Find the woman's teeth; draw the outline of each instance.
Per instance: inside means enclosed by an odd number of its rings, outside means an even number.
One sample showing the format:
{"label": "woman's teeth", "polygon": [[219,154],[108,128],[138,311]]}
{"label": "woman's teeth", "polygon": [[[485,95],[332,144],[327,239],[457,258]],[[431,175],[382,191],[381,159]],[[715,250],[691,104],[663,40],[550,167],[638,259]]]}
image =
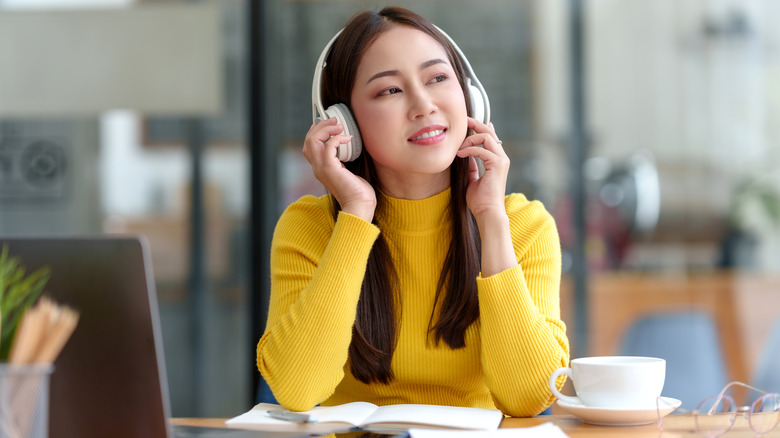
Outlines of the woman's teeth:
{"label": "woman's teeth", "polygon": [[437,136],[443,133],[445,131],[443,130],[432,130],[421,135],[413,138],[410,140],[414,141],[418,140]]}

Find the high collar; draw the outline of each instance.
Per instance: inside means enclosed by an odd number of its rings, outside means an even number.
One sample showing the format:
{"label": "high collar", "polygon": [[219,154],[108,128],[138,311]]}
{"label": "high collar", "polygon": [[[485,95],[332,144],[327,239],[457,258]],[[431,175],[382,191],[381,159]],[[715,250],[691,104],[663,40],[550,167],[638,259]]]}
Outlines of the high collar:
{"label": "high collar", "polygon": [[395,198],[381,193],[383,204],[379,213],[378,220],[380,227],[388,227],[396,231],[409,232],[422,232],[436,229],[449,222],[447,215],[452,191],[448,188],[438,194],[421,200],[412,200]]}

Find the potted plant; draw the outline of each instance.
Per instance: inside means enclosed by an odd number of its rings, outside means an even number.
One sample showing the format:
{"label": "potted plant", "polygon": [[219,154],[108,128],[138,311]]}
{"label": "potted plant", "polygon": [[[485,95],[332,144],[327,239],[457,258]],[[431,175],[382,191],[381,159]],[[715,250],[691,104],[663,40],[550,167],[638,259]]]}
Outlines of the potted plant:
{"label": "potted plant", "polygon": [[50,277],[49,269],[45,267],[28,274],[18,257],[12,257],[9,253],[8,246],[4,245],[0,254],[0,362],[8,362],[12,344],[20,322],[25,313],[36,301],[40,296]]}
{"label": "potted plant", "polygon": [[721,244],[721,256],[720,265],[724,267],[736,267],[755,270],[772,269],[777,256],[780,252],[780,194],[776,173],[756,171],[738,179],[733,190],[729,216],[728,228]]}

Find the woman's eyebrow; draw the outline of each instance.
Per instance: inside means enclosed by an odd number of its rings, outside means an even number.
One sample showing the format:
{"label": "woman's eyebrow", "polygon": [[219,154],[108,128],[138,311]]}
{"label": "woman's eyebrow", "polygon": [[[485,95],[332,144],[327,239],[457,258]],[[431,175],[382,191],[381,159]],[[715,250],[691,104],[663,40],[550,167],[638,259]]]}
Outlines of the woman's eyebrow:
{"label": "woman's eyebrow", "polygon": [[445,60],[440,58],[435,58],[437,59],[432,59],[423,63],[420,68],[422,70],[431,66],[434,65],[441,63],[447,64],[447,60],[446,62]]}
{"label": "woman's eyebrow", "polygon": [[[383,77],[400,75],[400,70],[387,70],[375,74],[369,78],[366,82],[367,84],[376,79]],[[420,67],[420,71],[434,65],[442,63],[448,63],[444,59],[436,58],[423,62]]]}

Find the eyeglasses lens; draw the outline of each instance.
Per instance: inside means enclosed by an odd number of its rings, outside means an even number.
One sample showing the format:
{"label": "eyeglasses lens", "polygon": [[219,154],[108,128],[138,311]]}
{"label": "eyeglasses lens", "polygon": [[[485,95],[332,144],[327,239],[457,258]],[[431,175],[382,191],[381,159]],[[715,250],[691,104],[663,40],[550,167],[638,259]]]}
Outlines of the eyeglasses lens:
{"label": "eyeglasses lens", "polygon": [[749,417],[751,430],[759,434],[767,433],[772,430],[780,421],[780,394],[766,394],[754,402],[751,406],[750,416]]}
{"label": "eyeglasses lens", "polygon": [[699,432],[709,437],[715,437],[723,434],[730,429],[736,419],[737,409],[736,405],[733,400],[727,395],[722,397],[711,397],[704,400],[699,406],[695,416],[697,428]]}

